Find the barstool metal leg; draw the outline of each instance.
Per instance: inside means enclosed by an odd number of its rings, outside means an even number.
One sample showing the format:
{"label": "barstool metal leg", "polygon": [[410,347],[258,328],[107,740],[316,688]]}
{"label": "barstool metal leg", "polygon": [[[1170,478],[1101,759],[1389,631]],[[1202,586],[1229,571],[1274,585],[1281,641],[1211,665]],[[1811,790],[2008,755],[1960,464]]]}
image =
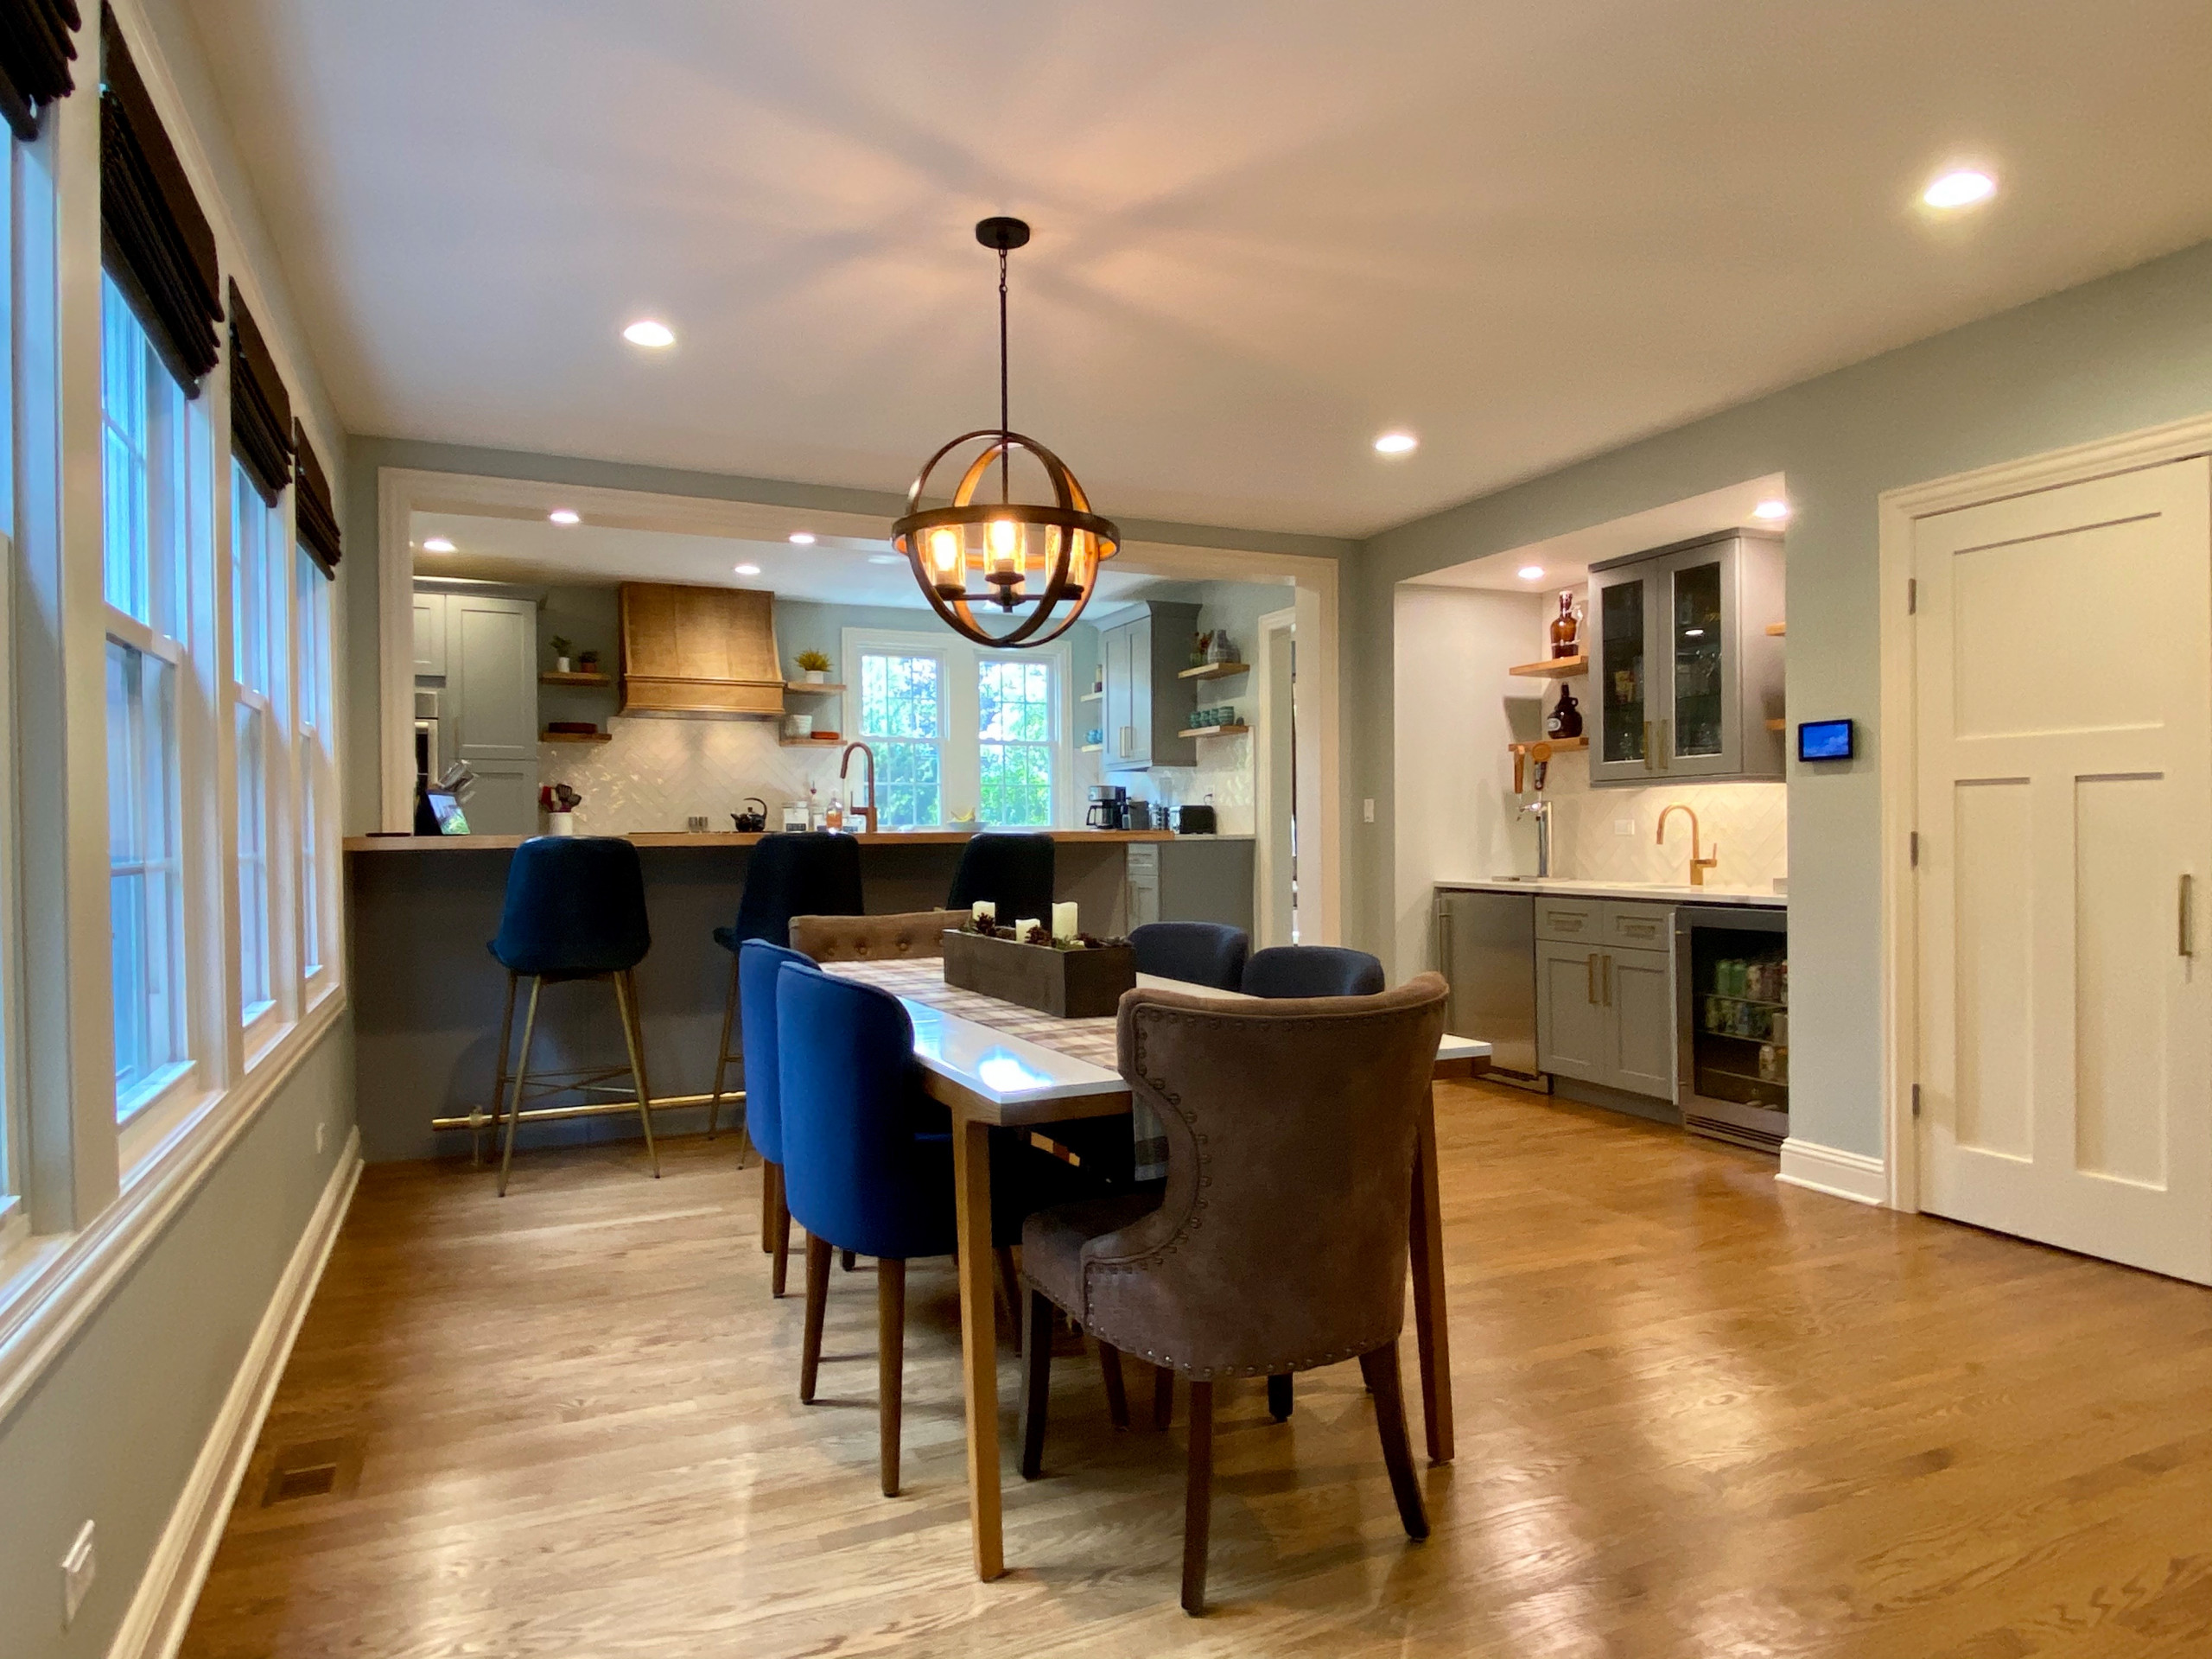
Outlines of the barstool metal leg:
{"label": "barstool metal leg", "polygon": [[521,1050],[514,1076],[512,1104],[506,1115],[506,1125],[500,1165],[498,1191],[499,1196],[505,1196],[517,1128],[524,1101],[528,1066],[543,979],[534,976],[525,1015]]}
{"label": "barstool metal leg", "polygon": [[[493,1095],[490,1128],[496,1141],[499,1135],[502,1103],[507,1080],[507,1065],[511,1046],[518,976],[510,970],[507,976],[507,986],[495,1065],[495,1083]],[[472,1123],[472,1166],[480,1166],[482,1160],[482,1130]]]}
{"label": "barstool metal leg", "polygon": [[619,1009],[622,1019],[644,1135],[654,1178],[658,1179],[662,1173],[654,1138],[651,1116],[652,1107],[645,1059],[642,1029],[638,1019],[637,995],[632,970],[624,970],[613,976]]}

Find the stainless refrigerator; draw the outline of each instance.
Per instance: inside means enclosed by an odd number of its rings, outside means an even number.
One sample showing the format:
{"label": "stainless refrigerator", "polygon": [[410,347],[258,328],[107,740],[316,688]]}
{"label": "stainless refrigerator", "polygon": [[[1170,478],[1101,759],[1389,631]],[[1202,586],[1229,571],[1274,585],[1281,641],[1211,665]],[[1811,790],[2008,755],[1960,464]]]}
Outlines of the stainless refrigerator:
{"label": "stainless refrigerator", "polygon": [[1435,896],[1435,961],[1451,988],[1446,1026],[1451,1033],[1490,1042],[1493,1048],[1492,1077],[1548,1088],[1537,1066],[1534,893],[1439,889]]}

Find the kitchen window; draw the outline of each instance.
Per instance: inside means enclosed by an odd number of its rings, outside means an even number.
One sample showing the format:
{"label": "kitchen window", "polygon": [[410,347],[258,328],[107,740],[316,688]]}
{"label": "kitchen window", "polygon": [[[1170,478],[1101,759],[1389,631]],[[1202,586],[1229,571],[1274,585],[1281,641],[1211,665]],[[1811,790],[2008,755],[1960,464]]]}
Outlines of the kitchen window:
{"label": "kitchen window", "polygon": [[325,907],[332,892],[323,839],[334,791],[331,781],[330,634],[334,586],[304,547],[295,552],[296,690],[300,874],[300,957],[302,979],[312,983],[324,969]]}
{"label": "kitchen window", "polygon": [[870,652],[861,654],[859,679],[861,703],[860,736],[874,755],[879,827],[904,829],[942,823],[943,735],[945,730],[945,663],[939,653]]}
{"label": "kitchen window", "polygon": [[117,1117],[126,1121],[191,1071],[188,1037],[184,894],[181,843],[180,682],[188,664],[187,401],[112,279],[103,278],[102,418],[111,918]]}
{"label": "kitchen window", "polygon": [[250,1027],[275,1007],[272,869],[270,855],[273,796],[270,765],[277,731],[276,665],[283,653],[272,649],[272,620],[280,626],[286,611],[271,601],[272,585],[280,578],[281,561],[270,556],[281,528],[278,509],[266,504],[245,467],[234,459],[232,468],[232,570],[238,931],[241,1023]]}
{"label": "kitchen window", "polygon": [[1053,664],[1031,658],[984,658],[977,663],[979,726],[979,822],[994,826],[1049,827],[1053,821]]}

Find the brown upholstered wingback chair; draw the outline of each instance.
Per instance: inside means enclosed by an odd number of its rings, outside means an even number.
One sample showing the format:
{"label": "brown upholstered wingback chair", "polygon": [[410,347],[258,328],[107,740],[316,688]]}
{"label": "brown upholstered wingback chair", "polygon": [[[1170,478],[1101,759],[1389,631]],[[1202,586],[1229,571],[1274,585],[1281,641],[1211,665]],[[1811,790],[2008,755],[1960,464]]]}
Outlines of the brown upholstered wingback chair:
{"label": "brown upholstered wingback chair", "polygon": [[1418,1123],[1444,1027],[1446,985],[1429,973],[1395,990],[1369,996],[1244,1001],[1140,989],[1124,995],[1119,1008],[1120,1070],[1165,1128],[1169,1176],[1156,1209],[1141,1194],[1087,1201],[1032,1215],[1023,1231],[1027,1287],[1022,1473],[1039,1473],[1049,1377],[1051,1307],[1057,1305],[1098,1340],[1111,1385],[1125,1351],[1191,1381],[1190,1459],[1182,1600],[1186,1611],[1203,1611],[1210,1497],[1212,1384],[1222,1377],[1277,1376],[1357,1358],[1372,1391],[1384,1455],[1405,1529],[1418,1539],[1428,1531],[1408,1440],[1397,1359],[1408,1274],[1409,1205]]}
{"label": "brown upholstered wingback chair", "polygon": [[868,916],[799,916],[791,918],[789,927],[790,947],[819,962],[869,961],[940,957],[943,954],[942,935],[946,930],[961,928],[969,913],[954,909],[887,915]]}

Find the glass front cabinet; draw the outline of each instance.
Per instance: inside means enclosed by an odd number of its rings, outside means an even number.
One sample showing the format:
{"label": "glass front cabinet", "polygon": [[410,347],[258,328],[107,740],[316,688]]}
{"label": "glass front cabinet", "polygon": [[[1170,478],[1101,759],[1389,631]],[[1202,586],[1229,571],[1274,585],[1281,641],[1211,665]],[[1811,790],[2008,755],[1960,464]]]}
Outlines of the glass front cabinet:
{"label": "glass front cabinet", "polygon": [[1783,551],[1778,537],[1732,531],[1594,565],[1591,575],[1591,704],[1596,714],[1589,761],[1592,783],[1647,785],[1668,779],[1780,779],[1783,774],[1783,640],[1768,631],[1783,621]]}

